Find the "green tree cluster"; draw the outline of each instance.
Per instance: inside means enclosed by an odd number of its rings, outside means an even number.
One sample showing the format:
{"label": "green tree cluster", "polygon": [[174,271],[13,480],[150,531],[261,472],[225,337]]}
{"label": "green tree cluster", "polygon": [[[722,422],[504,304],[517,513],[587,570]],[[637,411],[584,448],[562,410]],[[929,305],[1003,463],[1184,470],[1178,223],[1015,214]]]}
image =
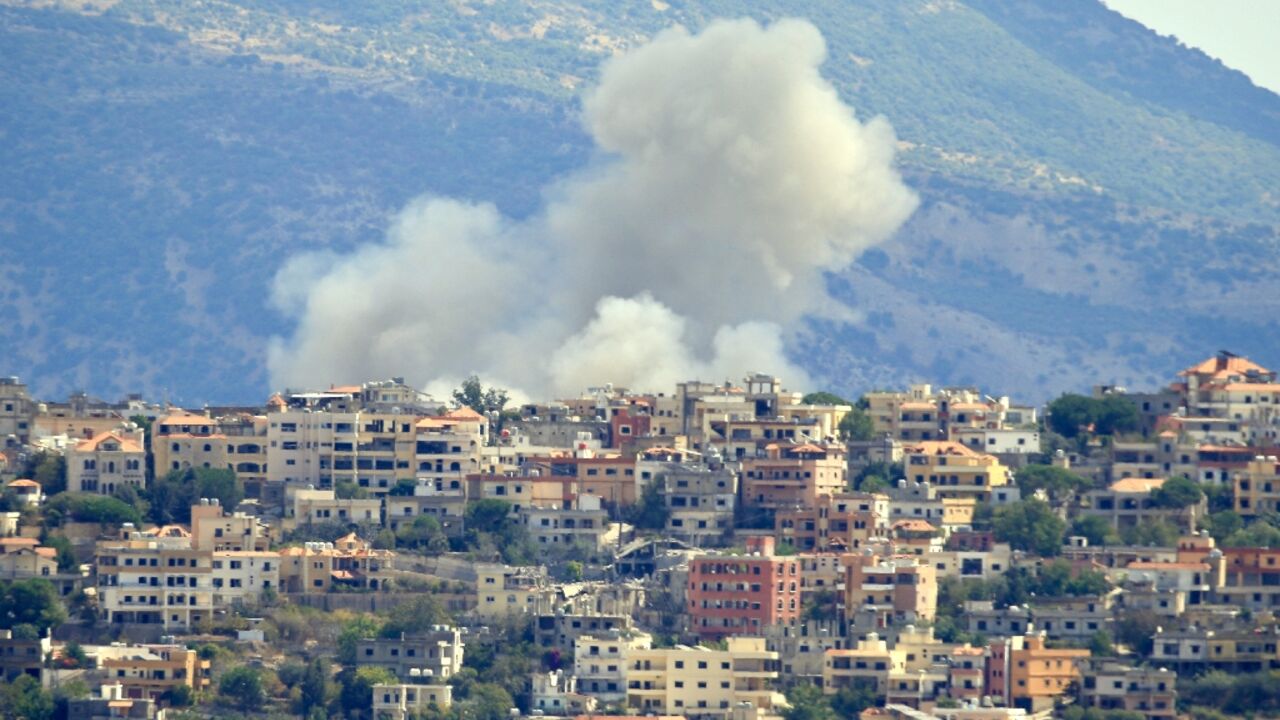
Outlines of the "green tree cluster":
{"label": "green tree cluster", "polygon": [[201,498],[217,499],[222,507],[230,511],[244,499],[243,484],[229,468],[188,468],[183,470],[174,470],[157,479],[147,488],[146,497],[150,504],[150,519],[156,524],[161,525],[177,523],[188,524],[191,519],[191,507],[198,504]]}
{"label": "green tree cluster", "polygon": [[992,518],[992,529],[997,540],[1009,543],[1012,548],[1046,557],[1056,556],[1061,552],[1066,529],[1066,524],[1045,501],[1031,498],[1001,506],[995,509]]}
{"label": "green tree cluster", "polygon": [[66,520],[117,526],[127,522],[141,525],[142,517],[136,508],[116,498],[86,493],[69,493],[65,492],[50,499],[44,506],[43,510],[47,525],[57,525]]}
{"label": "green tree cluster", "polygon": [[511,503],[490,498],[469,503],[464,513],[464,542],[466,549],[481,555],[499,555],[504,563],[515,565],[528,565],[534,563],[537,552],[528,534],[527,529],[511,516]]}
{"label": "green tree cluster", "polygon": [[1067,438],[1075,438],[1086,432],[1097,435],[1112,435],[1136,431],[1140,428],[1141,418],[1136,405],[1122,396],[1108,395],[1098,398],[1075,394],[1064,394],[1050,403],[1047,409],[1047,424],[1052,431]]}
{"label": "green tree cluster", "polygon": [[638,500],[624,509],[622,514],[623,520],[639,529],[659,531],[665,529],[669,515],[662,489],[663,481],[659,476],[644,487]]}

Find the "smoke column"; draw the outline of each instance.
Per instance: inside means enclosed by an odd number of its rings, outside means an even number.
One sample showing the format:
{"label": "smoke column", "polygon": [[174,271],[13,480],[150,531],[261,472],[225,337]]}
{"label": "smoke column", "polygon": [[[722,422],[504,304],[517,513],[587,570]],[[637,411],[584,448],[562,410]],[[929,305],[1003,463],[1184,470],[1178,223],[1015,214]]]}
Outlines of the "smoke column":
{"label": "smoke column", "polygon": [[593,164],[549,188],[544,210],[525,222],[506,219],[492,206],[428,197],[411,203],[395,220],[385,240],[343,256],[313,253],[295,257],[278,273],[273,290],[274,306],[298,324],[292,338],[274,338],[268,352],[273,384],[315,387],[404,373],[415,384],[473,374],[532,393],[572,393],[606,381],[638,390],[667,390],[678,380],[735,377],[748,370],[775,371],[796,387],[808,381],[784,356],[785,341],[802,316],[834,312],[821,275],[848,266],[863,250],[890,237],[918,203],[893,167],[895,134],[882,117],[862,125],[819,73],[826,47],[818,31],[806,21],[784,20],[767,27],[741,20],[714,22],[696,36],[676,27],[604,65],[598,86],[584,98],[584,121],[599,151]]}

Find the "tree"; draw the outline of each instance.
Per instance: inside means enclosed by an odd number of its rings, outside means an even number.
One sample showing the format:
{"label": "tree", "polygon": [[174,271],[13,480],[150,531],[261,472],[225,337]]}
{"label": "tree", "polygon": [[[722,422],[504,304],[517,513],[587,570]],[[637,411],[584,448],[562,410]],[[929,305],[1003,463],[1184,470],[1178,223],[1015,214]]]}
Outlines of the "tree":
{"label": "tree", "polygon": [[1226,548],[1280,548],[1280,530],[1263,520],[1257,520],[1243,528],[1230,534],[1223,543]]}
{"label": "tree", "polygon": [[1092,426],[1095,420],[1095,410],[1092,398],[1076,394],[1064,394],[1047,405],[1047,424],[1056,433],[1069,439],[1077,437],[1081,432]]}
{"label": "tree", "polygon": [[402,633],[410,635],[429,631],[432,626],[451,623],[452,619],[438,598],[430,594],[423,594],[393,607],[388,614],[380,633],[382,637],[391,638],[399,637]]}
{"label": "tree", "polygon": [[890,463],[878,461],[870,463],[863,467],[854,475],[852,483],[853,489],[865,492],[873,492],[877,490],[868,489],[868,482],[872,480],[878,481],[873,487],[886,488],[892,486],[897,480],[905,478],[905,469],[902,463]]}
{"label": "tree", "polygon": [[467,699],[459,706],[459,717],[463,720],[506,720],[516,704],[508,690],[500,685],[492,683],[477,683],[471,687]]}
{"label": "tree", "polygon": [[261,672],[253,668],[241,665],[233,668],[224,673],[219,683],[219,693],[235,707],[244,713],[261,706],[265,699],[264,685]]}
{"label": "tree", "polygon": [[64,573],[74,572],[78,569],[79,563],[74,551],[74,546],[66,536],[47,534],[41,544],[47,547],[55,548],[58,571]]}
{"label": "tree", "polygon": [[861,409],[855,407],[841,419],[837,430],[842,440],[863,442],[872,440],[875,436],[874,425],[870,415]]}
{"label": "tree", "polygon": [[844,405],[853,406],[853,403],[836,394],[824,391],[819,391],[805,394],[801,400],[801,404],[808,405],[820,405],[835,406]]}
{"label": "tree", "polygon": [[1091,654],[1095,657],[1107,657],[1115,655],[1115,648],[1110,634],[1105,630],[1100,629],[1091,636],[1089,643],[1089,647]]}
{"label": "tree", "polygon": [[1055,514],[1049,504],[1037,499],[1028,499],[1002,506],[994,511],[992,524],[995,536],[999,541],[1007,542],[1014,548],[1047,557],[1054,556],[1060,552],[1066,528],[1065,522]]}
{"label": "tree", "polygon": [[396,546],[412,548],[432,554],[439,554],[448,551],[448,540],[438,520],[428,515],[418,515],[411,524],[402,524],[396,532]]}
{"label": "tree", "polygon": [[1141,417],[1135,404],[1125,397],[1118,395],[1107,395],[1099,400],[1095,400],[1095,417],[1096,433],[1102,435],[1111,435],[1134,432],[1139,429],[1141,422]]}
{"label": "tree", "polygon": [[244,499],[243,484],[232,470],[224,468],[188,468],[183,470],[174,470],[155,480],[147,490],[151,520],[158,525],[177,523],[188,524],[191,520],[190,509],[203,498],[217,499],[220,505],[230,511]]}
{"label": "tree", "polygon": [[811,684],[803,683],[795,685],[787,694],[788,707],[783,712],[784,720],[838,720],[838,716],[834,710],[828,697],[818,688]]}
{"label": "tree", "polygon": [[61,454],[52,452],[42,451],[32,456],[22,470],[22,476],[33,480],[41,485],[42,492],[50,498],[59,493],[65,492],[67,488],[67,471],[65,457]]}
{"label": "tree", "polygon": [[1098,515],[1088,515],[1077,518],[1073,523],[1071,531],[1073,535],[1085,537],[1091,546],[1104,546],[1117,543],[1121,540],[1119,535],[1107,519]]}
{"label": "tree", "polygon": [[357,645],[360,640],[376,637],[380,632],[382,625],[381,621],[374,617],[367,615],[361,615],[347,622],[340,631],[337,642],[337,660],[347,666],[355,665]]}
{"label": "tree", "polygon": [[1160,620],[1155,614],[1148,611],[1139,611],[1122,614],[1116,621],[1114,631],[1115,640],[1142,656],[1149,656],[1152,651],[1156,629],[1160,626]]}
{"label": "tree", "polygon": [[417,483],[413,478],[400,478],[393,487],[389,490],[388,495],[396,497],[409,497],[414,495]]}
{"label": "tree", "polygon": [[395,683],[397,678],[389,669],[376,666],[363,666],[358,668],[347,668],[340,674],[341,688],[339,699],[342,709],[350,718],[358,714],[363,715],[371,708],[373,685]]}
{"label": "tree", "polygon": [[1125,528],[1121,533],[1122,540],[1125,544],[1137,546],[1156,547],[1172,547],[1177,544],[1177,540],[1181,533],[1177,527],[1165,520],[1156,520]]}
{"label": "tree", "polygon": [[1225,545],[1226,540],[1235,533],[1243,529],[1245,525],[1242,517],[1232,510],[1228,509],[1212,513],[1201,521],[1201,525],[1203,529],[1207,530],[1219,545]]}
{"label": "tree", "polygon": [[66,621],[66,612],[56,588],[48,581],[41,578],[33,578],[8,582],[0,582],[0,628],[14,628],[20,625],[32,626],[41,633]]}
{"label": "tree", "polygon": [[7,720],[52,720],[55,712],[55,704],[53,696],[41,686],[40,681],[29,675],[21,674],[11,682],[0,685],[0,715]]}
{"label": "tree", "polygon": [[840,690],[830,701],[833,708],[839,718],[854,718],[859,716],[862,711],[878,705],[878,701],[873,686],[866,682],[857,682]]}
{"label": "tree", "polygon": [[662,490],[662,478],[658,477],[643,487],[639,500],[626,508],[623,513],[623,519],[639,529],[654,530],[663,530],[668,520],[669,513]]}
{"label": "tree", "polygon": [[1166,480],[1162,485],[1151,492],[1151,498],[1158,507],[1173,509],[1183,509],[1199,503],[1203,499],[1204,494],[1199,484],[1184,476],[1175,476]]}
{"label": "tree", "polygon": [[45,520],[52,525],[57,525],[67,519],[77,522],[96,523],[117,526],[127,522],[137,525],[142,522],[142,517],[136,509],[116,498],[82,493],[69,493],[65,492],[50,500],[44,507]]}
{"label": "tree", "polygon": [[313,710],[325,707],[328,701],[330,669],[328,662],[321,658],[315,658],[307,666],[301,682],[301,690],[299,703],[302,715],[309,715]]}
{"label": "tree", "polygon": [[1032,464],[1017,470],[1015,476],[1017,484],[1023,497],[1031,497],[1037,490],[1043,490],[1052,502],[1059,503],[1067,500],[1079,493],[1088,490],[1091,486],[1090,480],[1060,467],[1049,465]]}
{"label": "tree", "polygon": [[503,409],[509,401],[509,392],[503,389],[492,387],[485,389],[477,376],[473,375],[465,380],[460,387],[453,391],[453,400],[460,406],[466,406],[483,415],[491,413],[501,414]]}

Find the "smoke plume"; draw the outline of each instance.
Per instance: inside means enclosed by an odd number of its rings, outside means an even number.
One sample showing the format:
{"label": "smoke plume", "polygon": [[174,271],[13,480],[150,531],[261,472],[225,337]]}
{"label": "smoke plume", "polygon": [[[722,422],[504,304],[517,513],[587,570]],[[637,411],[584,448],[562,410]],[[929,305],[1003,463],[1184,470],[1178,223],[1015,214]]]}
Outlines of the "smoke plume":
{"label": "smoke plume", "polygon": [[503,218],[493,206],[429,198],[415,201],[396,218],[385,242],[360,248],[348,256],[306,254],[289,261],[275,278],[275,307],[298,322],[291,339],[274,339],[268,353],[272,379],[277,385],[312,386],[406,373],[414,383],[472,373],[534,393],[571,392],[606,381],[639,390],[665,390],[683,378],[725,379],[749,370],[774,371],[796,388],[807,381],[784,355],[785,340],[801,316],[831,312],[822,273],[847,266],[863,250],[889,237],[915,209],[916,199],[893,168],[894,132],[882,117],[862,125],[818,72],[826,51],[820,33],[806,21],[785,20],[766,27],[746,21],[717,21],[695,36],[679,28],[664,31],[644,46],[606,62],[598,86],[584,98],[584,121],[599,150],[594,164],[548,189],[548,205],[536,217],[518,222]]}

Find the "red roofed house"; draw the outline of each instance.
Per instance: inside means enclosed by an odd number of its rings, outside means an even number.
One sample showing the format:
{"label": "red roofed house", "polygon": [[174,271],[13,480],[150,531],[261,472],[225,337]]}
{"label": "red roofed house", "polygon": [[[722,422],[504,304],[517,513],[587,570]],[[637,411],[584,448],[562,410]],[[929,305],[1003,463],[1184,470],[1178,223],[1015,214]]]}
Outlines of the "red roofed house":
{"label": "red roofed house", "polygon": [[129,485],[142,489],[145,485],[145,463],[146,455],[142,430],[128,431],[118,430],[101,433],[88,440],[82,441],[68,451],[67,456],[68,490],[75,492],[83,492],[110,495],[120,488]]}

